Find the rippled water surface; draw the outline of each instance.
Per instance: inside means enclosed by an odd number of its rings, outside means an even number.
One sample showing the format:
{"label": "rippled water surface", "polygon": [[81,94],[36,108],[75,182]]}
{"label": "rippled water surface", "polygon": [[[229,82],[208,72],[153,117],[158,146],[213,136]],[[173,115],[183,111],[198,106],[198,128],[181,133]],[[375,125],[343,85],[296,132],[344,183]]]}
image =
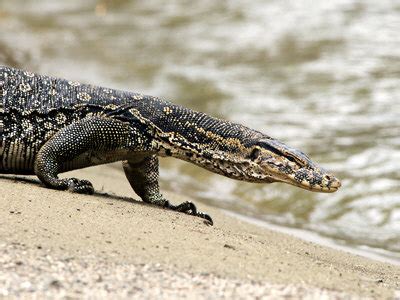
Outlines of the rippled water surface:
{"label": "rippled water surface", "polygon": [[342,243],[383,253],[400,260],[400,4],[396,1],[358,1],[354,0],[332,1],[211,1],[207,0],[197,1],[16,1],[0,1],[0,63],[67,78],[161,96],[183,105],[256,128],[308,153],[312,158],[341,178],[343,186],[336,194],[316,194],[283,184],[260,185],[238,182],[210,173],[192,165],[171,159],[163,159],[162,184],[164,188],[199,198],[208,203],[274,223],[313,231]]}

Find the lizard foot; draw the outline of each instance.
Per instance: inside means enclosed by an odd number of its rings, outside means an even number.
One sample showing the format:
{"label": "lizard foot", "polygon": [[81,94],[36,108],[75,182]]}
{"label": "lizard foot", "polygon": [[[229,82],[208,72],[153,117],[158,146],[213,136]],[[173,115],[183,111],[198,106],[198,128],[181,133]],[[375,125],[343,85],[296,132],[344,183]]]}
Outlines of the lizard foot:
{"label": "lizard foot", "polygon": [[164,207],[175,211],[187,213],[191,215],[199,217],[208,221],[207,225],[208,224],[212,226],[213,225],[213,221],[211,217],[207,214],[202,212],[197,211],[195,204],[189,201],[186,201],[182,203],[177,205],[173,205],[168,202],[170,201],[166,201],[164,205]]}
{"label": "lizard foot", "polygon": [[80,180],[76,178],[68,178],[66,179],[62,179],[66,182],[67,190],[73,192],[83,194],[93,194],[94,190],[93,186],[91,182],[87,180]]}

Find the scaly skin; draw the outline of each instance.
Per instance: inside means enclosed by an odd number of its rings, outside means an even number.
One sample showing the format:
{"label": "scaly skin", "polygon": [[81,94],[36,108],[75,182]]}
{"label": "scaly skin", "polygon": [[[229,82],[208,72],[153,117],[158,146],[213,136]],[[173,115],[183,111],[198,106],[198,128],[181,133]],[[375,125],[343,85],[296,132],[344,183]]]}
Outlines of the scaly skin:
{"label": "scaly skin", "polygon": [[45,185],[51,188],[82,193],[93,193],[93,186],[89,181],[72,178],[59,179],[58,174],[67,171],[122,160],[126,175],[134,191],[146,202],[195,215],[212,222],[208,215],[197,211],[193,203],[187,202],[174,206],[160,194],[158,180],[158,156],[170,156],[190,162],[214,172],[234,179],[260,183],[283,182],[316,192],[335,192],[340,186],[340,181],[316,165],[302,152],[264,134],[241,125],[209,116],[174,104],[155,97],[110,89],[44,76],[6,67],[0,67],[0,132],[2,137],[0,147],[0,173],[36,174]]}

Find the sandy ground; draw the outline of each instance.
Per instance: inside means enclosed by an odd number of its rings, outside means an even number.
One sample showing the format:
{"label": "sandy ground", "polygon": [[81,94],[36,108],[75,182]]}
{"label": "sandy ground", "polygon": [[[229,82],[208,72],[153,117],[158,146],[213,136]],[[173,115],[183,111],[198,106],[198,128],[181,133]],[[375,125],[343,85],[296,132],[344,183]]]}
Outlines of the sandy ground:
{"label": "sandy ground", "polygon": [[[400,297],[400,267],[368,259],[301,240],[297,238],[240,221],[226,215],[217,209],[197,203],[200,210],[208,212],[214,218],[215,226],[208,226],[199,218],[154,207],[132,199],[139,199],[133,194],[122,172],[105,166],[73,172],[74,176],[91,180],[98,192],[94,196],[81,195],[46,189],[35,178],[25,179],[19,177],[0,175],[0,296],[33,297],[64,297],[81,298],[96,297],[141,298],[145,297],[158,298],[256,298],[275,299],[289,297],[316,298],[349,298],[368,297],[380,299]],[[175,203],[189,199],[180,195],[165,194]]]}

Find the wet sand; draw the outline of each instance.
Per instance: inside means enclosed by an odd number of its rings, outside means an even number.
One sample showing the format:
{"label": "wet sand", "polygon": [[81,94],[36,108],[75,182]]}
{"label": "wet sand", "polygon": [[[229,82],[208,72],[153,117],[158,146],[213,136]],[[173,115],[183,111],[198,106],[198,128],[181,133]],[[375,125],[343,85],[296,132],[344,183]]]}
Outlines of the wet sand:
{"label": "wet sand", "polygon": [[[259,227],[226,215],[217,209],[198,203],[198,208],[211,214],[216,225],[208,226],[199,218],[154,207],[138,201],[123,174],[116,169],[103,166],[72,172],[74,176],[91,180],[97,192],[92,196],[50,190],[41,186],[34,176],[24,180],[20,177],[0,175],[0,295],[51,297],[63,296],[80,297],[150,297],[207,298],[252,297],[263,296],[271,298],[293,296],[318,298],[323,295],[341,298],[354,297],[392,298],[400,295],[400,267],[372,260],[305,241],[289,235]],[[189,199],[185,196],[165,193],[173,202],[177,203]]]}

